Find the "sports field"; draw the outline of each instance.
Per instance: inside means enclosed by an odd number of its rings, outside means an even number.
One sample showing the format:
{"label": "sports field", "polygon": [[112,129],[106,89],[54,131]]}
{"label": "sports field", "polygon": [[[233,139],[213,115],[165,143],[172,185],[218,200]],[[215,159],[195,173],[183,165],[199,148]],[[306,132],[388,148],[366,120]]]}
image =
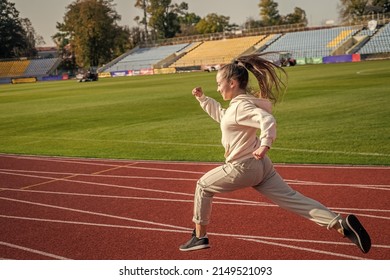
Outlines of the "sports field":
{"label": "sports field", "polygon": [[[218,162],[223,161],[223,152],[220,142],[219,126],[203,112],[191,94],[191,88],[201,85],[207,95],[222,100],[216,90],[215,73],[198,72],[176,74],[102,79],[97,82],[79,83],[75,81],[47,82],[13,85],[0,85],[0,153],[100,158]],[[269,155],[275,163],[308,163],[374,165],[390,165],[390,93],[390,61],[373,61],[369,62],[303,66],[287,68],[289,78],[287,91],[282,102],[275,107],[274,114],[278,123],[278,137]]]}
{"label": "sports field", "polygon": [[[212,248],[191,253],[178,251],[178,247],[189,238],[193,228],[192,217],[194,188],[199,177],[223,161],[219,126],[202,111],[191,93],[193,86],[202,86],[206,94],[221,100],[216,91],[215,73],[193,73],[115,78],[86,83],[70,81],[0,86],[0,259],[13,260],[133,260],[125,264],[132,267],[135,260],[197,260],[223,260],[224,267],[229,261],[236,261],[268,260],[376,260],[377,269],[365,269],[368,262],[354,263],[352,270],[346,269],[344,261],[336,268],[366,279],[387,268],[390,254],[389,218],[390,163],[389,126],[390,98],[389,94],[390,60],[332,65],[317,65],[288,68],[289,86],[282,102],[274,108],[278,124],[278,138],[269,154],[281,176],[296,190],[319,201],[337,213],[357,215],[370,233],[373,245],[369,253],[364,255],[354,244],[334,233],[280,208],[250,188],[216,196],[213,205],[213,220],[207,229]],[[9,262],[0,262],[1,266],[14,273],[17,269],[9,269]],[[35,262],[29,272],[42,273]],[[76,270],[72,268],[65,270],[68,274]]]}

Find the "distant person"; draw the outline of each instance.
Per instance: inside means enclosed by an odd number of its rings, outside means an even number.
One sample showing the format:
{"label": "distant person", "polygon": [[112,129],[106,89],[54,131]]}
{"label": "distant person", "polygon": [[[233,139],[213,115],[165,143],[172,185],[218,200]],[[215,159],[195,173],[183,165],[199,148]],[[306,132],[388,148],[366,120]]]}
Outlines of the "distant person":
{"label": "distant person", "polygon": [[[232,63],[225,65],[216,74],[217,90],[224,100],[231,100],[227,109],[222,108],[220,103],[204,94],[202,88],[197,87],[192,90],[192,94],[196,97],[204,111],[212,118],[220,124],[222,135],[222,143],[225,149],[225,163],[202,176],[197,183],[194,200],[194,212],[192,220],[195,224],[195,228],[189,241],[179,247],[180,251],[188,251],[209,248],[209,243],[206,228],[210,221],[213,196],[217,193],[229,192],[250,186],[282,208],[286,209],[329,229],[334,229],[357,245],[363,253],[368,253],[371,246],[371,241],[367,232],[354,215],[349,215],[344,218],[330,210],[320,203],[290,188],[277,172],[267,154],[276,137],[276,122],[271,112],[273,103],[277,102],[285,86],[281,74],[285,74],[283,69],[258,55],[241,56]],[[248,87],[249,75],[249,70],[257,79],[260,89],[257,94]],[[258,138],[257,134],[259,129],[261,133]]]}

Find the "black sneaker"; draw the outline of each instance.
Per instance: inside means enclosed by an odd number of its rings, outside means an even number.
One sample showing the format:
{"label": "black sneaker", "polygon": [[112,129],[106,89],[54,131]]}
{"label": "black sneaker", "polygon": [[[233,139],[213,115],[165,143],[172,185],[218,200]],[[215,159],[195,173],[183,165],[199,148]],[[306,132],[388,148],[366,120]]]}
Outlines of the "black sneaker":
{"label": "black sneaker", "polygon": [[358,246],[363,253],[368,253],[371,247],[371,240],[369,235],[357,218],[353,215],[349,215],[344,219],[342,219],[341,224],[343,228],[345,237],[346,237],[352,241],[352,242]]}
{"label": "black sneaker", "polygon": [[192,236],[190,240],[184,244],[179,247],[179,250],[182,251],[187,251],[198,250],[208,248],[210,247],[209,242],[207,235],[205,237],[199,238],[196,237],[195,230],[194,230],[192,234]]}

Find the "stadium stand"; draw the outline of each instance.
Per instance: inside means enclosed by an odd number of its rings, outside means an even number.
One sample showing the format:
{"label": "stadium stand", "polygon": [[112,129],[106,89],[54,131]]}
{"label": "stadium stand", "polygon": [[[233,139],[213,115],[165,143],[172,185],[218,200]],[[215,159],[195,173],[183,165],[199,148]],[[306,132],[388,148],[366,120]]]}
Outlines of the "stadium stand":
{"label": "stadium stand", "polygon": [[327,45],[328,48],[334,48],[338,46],[341,42],[345,41],[348,36],[354,31],[350,29],[348,30],[342,30],[338,36],[336,37],[330,42]]}
{"label": "stadium stand", "polygon": [[[380,52],[390,53],[390,28],[389,23],[383,27],[383,22],[375,32],[367,30],[363,25],[309,28],[263,33],[258,35],[234,36],[219,33],[205,37],[198,38],[190,37],[186,43],[176,44],[172,41],[166,46],[161,46],[146,48],[136,48],[123,55],[99,70],[99,72],[106,72],[128,70],[140,70],[144,68],[154,69],[173,68],[177,70],[201,70],[205,66],[222,64],[230,62],[236,57],[244,54],[268,52],[291,52],[294,58],[302,58],[307,64],[311,61],[321,62],[324,57],[346,54]],[[178,38],[178,42],[184,42],[186,38]],[[277,58],[267,57],[273,60]]]}
{"label": "stadium stand", "polygon": [[187,53],[170,66],[173,67],[186,67],[191,66],[212,65],[228,63],[234,58],[239,55],[248,51],[251,51],[254,46],[258,44],[268,36],[254,36],[220,40],[210,41],[206,41],[201,44]]}
{"label": "stadium stand", "polygon": [[257,46],[258,51],[260,51],[265,49],[272,44],[282,36],[282,34],[271,34],[264,40],[259,44]]}
{"label": "stadium stand", "polygon": [[11,68],[9,72],[9,76],[18,76],[23,75],[23,74],[28,66],[30,62],[26,60],[24,61],[14,62],[14,63]]}
{"label": "stadium stand", "polygon": [[148,69],[153,68],[153,65],[164,59],[168,56],[180,52],[191,44],[186,43],[182,44],[155,47],[147,48],[138,48],[133,50],[122,56],[120,60],[116,60],[115,63],[106,66],[99,69],[99,72],[110,72],[130,70],[137,70]]}
{"label": "stadium stand", "polygon": [[0,62],[0,77],[17,77],[22,76],[29,63],[29,61],[25,60],[23,61],[8,61]]}
{"label": "stadium stand", "polygon": [[374,35],[376,31],[374,30],[370,30],[367,28],[362,27],[362,29],[355,35],[360,36],[370,36],[370,37]]}
{"label": "stadium stand", "polygon": [[32,76],[37,77],[41,76],[48,75],[57,67],[61,60],[57,58],[50,58],[46,59],[21,60],[7,61],[0,61],[0,78],[15,78],[30,77]]}
{"label": "stadium stand", "polygon": [[293,53],[295,57],[322,57],[331,55],[332,51],[344,42],[346,38],[358,32],[358,29],[351,27],[337,27],[335,28],[304,31],[287,33],[282,36],[267,48],[264,50],[268,52],[274,52],[287,51]]}
{"label": "stadium stand", "polygon": [[376,32],[378,33],[373,34],[373,32],[368,30],[369,31],[364,31],[363,34],[367,34],[372,37],[371,38],[357,53],[363,54],[367,54],[386,53],[390,52],[390,23],[389,23]]}
{"label": "stadium stand", "polygon": [[[336,57],[348,55],[366,59],[386,58],[390,58],[390,24],[388,18],[376,26],[374,30],[365,23],[352,26],[325,27],[309,28],[305,27],[291,30],[274,30],[270,32],[251,32],[250,35],[223,33],[219,33],[198,37],[191,36],[187,38],[181,36],[176,43],[172,40],[163,45],[148,47],[137,47],[125,53],[97,70],[101,74],[107,77],[123,74],[128,75],[132,70],[134,75],[147,74],[173,73],[177,71],[217,69],[209,66],[221,65],[232,61],[235,57],[246,54],[270,52],[274,53],[265,57],[271,60],[278,60],[280,52],[290,52],[299,64],[316,63],[323,63],[331,57]],[[4,83],[16,78],[35,77],[39,80],[51,75],[61,62],[61,58],[47,58],[45,59],[24,59],[12,61],[0,61],[0,83]]]}
{"label": "stadium stand", "polygon": [[37,59],[31,60],[25,72],[24,71],[24,76],[42,76],[47,75],[58,66],[59,60],[58,58],[47,58],[45,59]]}
{"label": "stadium stand", "polygon": [[9,75],[10,70],[14,62],[12,61],[7,61],[3,62],[0,62],[0,77],[8,77]]}

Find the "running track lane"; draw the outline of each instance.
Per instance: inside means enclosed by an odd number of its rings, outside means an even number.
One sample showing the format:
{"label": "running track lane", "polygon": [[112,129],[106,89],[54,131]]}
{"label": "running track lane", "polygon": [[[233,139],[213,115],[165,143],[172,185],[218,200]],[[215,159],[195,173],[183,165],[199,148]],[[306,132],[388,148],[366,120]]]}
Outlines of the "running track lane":
{"label": "running track lane", "polygon": [[277,207],[250,188],[214,197],[212,222],[208,229],[212,248],[195,252],[180,252],[177,247],[189,238],[193,225],[191,221],[193,192],[197,178],[218,164],[208,163],[194,163],[110,160],[0,155],[0,259],[74,259],[79,260],[108,259],[208,259],[212,260],[231,259],[247,260],[266,259],[310,259],[314,260],[341,259],[377,259],[388,260],[390,256],[390,211],[388,202],[390,197],[390,167],[300,165],[275,165],[278,171],[292,187],[308,196],[318,200],[335,211],[343,214],[355,213],[365,225],[373,240],[373,247],[369,254],[362,254],[353,244],[338,235]]}

